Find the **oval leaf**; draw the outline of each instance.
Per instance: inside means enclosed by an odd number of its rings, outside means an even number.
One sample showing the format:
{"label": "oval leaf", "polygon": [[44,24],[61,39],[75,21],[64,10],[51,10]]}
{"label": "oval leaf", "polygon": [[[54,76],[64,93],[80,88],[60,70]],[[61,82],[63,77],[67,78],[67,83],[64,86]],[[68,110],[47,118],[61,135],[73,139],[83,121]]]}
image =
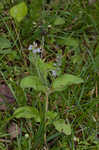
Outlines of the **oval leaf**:
{"label": "oval leaf", "polygon": [[0,37],[0,49],[10,48],[11,46],[10,42],[7,38],[3,37]]}
{"label": "oval leaf", "polygon": [[40,91],[44,92],[46,90],[42,83],[41,82],[38,78],[37,76],[30,76],[23,78],[20,84],[21,87],[24,88],[34,88],[34,90]]}
{"label": "oval leaf", "polygon": [[53,123],[57,131],[58,130],[60,132],[62,132],[67,135],[71,135],[71,128],[70,124],[65,124],[65,121],[62,119],[58,120],[53,122],[55,123]]}
{"label": "oval leaf", "polygon": [[25,106],[23,107],[17,108],[14,113],[13,116],[17,118],[26,118],[27,119],[34,118],[36,122],[40,122],[40,118],[39,113],[37,109],[29,106]]}
{"label": "oval leaf", "polygon": [[83,82],[84,81],[80,78],[76,76],[69,74],[65,74],[63,75],[60,77],[59,77],[55,80],[54,81],[52,85],[53,92],[54,91],[60,91],[64,90],[67,86],[74,84],[78,84]]}
{"label": "oval leaf", "polygon": [[46,117],[47,119],[52,121],[53,120],[57,117],[58,114],[57,113],[52,111],[48,111],[47,113],[46,111]]}
{"label": "oval leaf", "polygon": [[65,23],[65,22],[64,18],[63,18],[59,16],[57,16],[55,20],[54,25],[61,25]]}
{"label": "oval leaf", "polygon": [[64,40],[65,45],[70,46],[76,48],[79,46],[79,41],[77,39],[70,37],[69,37]]}
{"label": "oval leaf", "polygon": [[2,2],[0,2],[0,13],[4,8],[4,6]]}
{"label": "oval leaf", "polygon": [[22,19],[26,16],[27,12],[27,7],[25,3],[23,2],[15,6],[10,9],[10,15],[18,22],[22,21]]}

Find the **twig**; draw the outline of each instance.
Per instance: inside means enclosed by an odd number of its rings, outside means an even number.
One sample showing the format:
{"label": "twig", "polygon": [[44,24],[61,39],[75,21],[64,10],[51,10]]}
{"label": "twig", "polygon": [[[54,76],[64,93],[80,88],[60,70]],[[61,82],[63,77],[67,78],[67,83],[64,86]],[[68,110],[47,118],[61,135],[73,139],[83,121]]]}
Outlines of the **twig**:
{"label": "twig", "polygon": [[0,142],[11,143],[11,141],[9,140],[4,139],[0,139]]}
{"label": "twig", "polygon": [[[97,125],[98,115],[98,111],[97,113],[98,109],[98,104],[96,104],[96,138],[97,136]],[[96,99],[98,96],[98,86],[96,81]]]}

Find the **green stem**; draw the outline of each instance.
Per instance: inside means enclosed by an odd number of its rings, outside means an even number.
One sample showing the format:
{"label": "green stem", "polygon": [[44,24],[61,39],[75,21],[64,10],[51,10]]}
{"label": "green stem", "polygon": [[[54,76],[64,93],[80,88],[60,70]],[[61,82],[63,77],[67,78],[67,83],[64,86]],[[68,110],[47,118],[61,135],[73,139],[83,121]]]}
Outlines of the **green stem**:
{"label": "green stem", "polygon": [[48,111],[48,93],[46,93],[45,106],[45,130],[44,137],[44,141],[46,148],[46,150],[48,150],[47,142],[46,135],[46,126],[47,120],[46,115]]}

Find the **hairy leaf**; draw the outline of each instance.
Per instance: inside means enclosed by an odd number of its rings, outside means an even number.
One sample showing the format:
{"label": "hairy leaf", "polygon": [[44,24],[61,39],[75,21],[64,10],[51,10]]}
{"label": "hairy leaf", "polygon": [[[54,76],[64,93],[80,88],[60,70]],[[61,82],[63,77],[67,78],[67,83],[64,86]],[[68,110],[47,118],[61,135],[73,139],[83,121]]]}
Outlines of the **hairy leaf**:
{"label": "hairy leaf", "polygon": [[46,89],[44,85],[42,83],[37,76],[28,76],[26,77],[21,80],[20,86],[23,88],[34,88],[34,90],[39,91],[43,91],[43,93]]}
{"label": "hairy leaf", "polygon": [[21,22],[23,18],[27,15],[27,7],[25,3],[23,2],[20,3],[16,5],[10,9],[10,14],[17,22]]}
{"label": "hairy leaf", "polygon": [[53,122],[55,123],[53,123],[57,131],[58,130],[60,132],[62,132],[66,134],[67,135],[71,135],[71,128],[70,124],[66,124],[64,120],[62,119],[58,120]]}
{"label": "hairy leaf", "polygon": [[59,77],[55,80],[54,81],[52,85],[52,89],[55,91],[60,91],[64,90],[67,86],[74,84],[78,84],[83,82],[83,79],[80,78],[76,76],[69,74],[65,74],[63,75],[60,77]]}
{"label": "hairy leaf", "polygon": [[25,119],[30,118],[28,119],[33,118],[34,118],[36,122],[40,122],[40,118],[39,113],[37,109],[30,106],[25,106],[23,107],[17,108],[14,113],[13,116],[17,118],[27,118]]}
{"label": "hairy leaf", "polygon": [[65,22],[64,18],[63,18],[59,16],[57,16],[55,20],[54,25],[61,25],[65,23]]}
{"label": "hairy leaf", "polygon": [[10,48],[11,47],[11,43],[10,42],[7,38],[3,37],[0,37],[0,49]]}

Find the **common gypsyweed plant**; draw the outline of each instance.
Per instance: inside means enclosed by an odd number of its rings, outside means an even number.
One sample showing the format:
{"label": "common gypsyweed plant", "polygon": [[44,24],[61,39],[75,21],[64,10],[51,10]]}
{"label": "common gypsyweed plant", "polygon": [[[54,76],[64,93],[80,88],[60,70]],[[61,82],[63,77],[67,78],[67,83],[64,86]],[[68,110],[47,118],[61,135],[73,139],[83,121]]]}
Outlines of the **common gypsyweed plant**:
{"label": "common gypsyweed plant", "polygon": [[[52,111],[49,111],[48,105],[49,101],[49,97],[51,93],[53,93],[57,91],[62,91],[66,89],[69,86],[73,84],[79,84],[83,82],[84,81],[80,78],[76,76],[69,74],[64,74],[58,77],[55,77],[53,81],[49,84],[48,76],[51,71],[54,70],[55,70],[55,66],[53,66],[53,63],[48,62],[44,62],[37,53],[30,52],[30,57],[29,55],[30,62],[34,64],[35,68],[35,73],[32,75],[30,75],[22,79],[20,83],[21,88],[25,89],[26,88],[33,88],[35,92],[36,91],[42,93],[45,95],[45,101],[44,106],[45,108],[44,113],[44,117],[43,117],[45,125],[45,130],[44,139],[46,144],[46,137],[47,125],[52,124],[55,126],[56,130],[60,131],[58,132],[63,132],[64,134],[69,135],[71,134],[71,128],[70,123],[68,123],[66,124],[64,119],[59,118],[59,116],[57,119],[57,113]],[[34,118],[35,122],[39,122],[39,124],[42,120],[40,116],[40,114],[38,110],[34,107],[28,106],[22,106],[24,107],[17,108],[14,113],[14,117],[19,118]]]}

